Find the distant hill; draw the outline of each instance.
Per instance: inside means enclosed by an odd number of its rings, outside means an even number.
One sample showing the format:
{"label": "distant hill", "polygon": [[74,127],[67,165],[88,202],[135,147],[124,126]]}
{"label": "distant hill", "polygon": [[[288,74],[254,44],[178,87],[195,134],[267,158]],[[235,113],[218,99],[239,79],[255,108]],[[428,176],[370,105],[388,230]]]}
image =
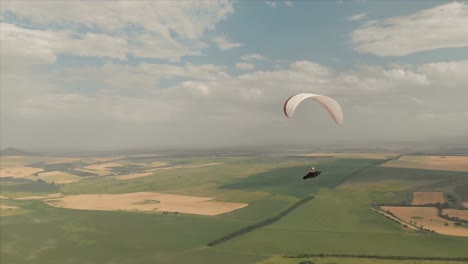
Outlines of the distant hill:
{"label": "distant hill", "polygon": [[40,154],[28,152],[15,148],[7,148],[5,149],[0,151],[0,156],[37,156]]}

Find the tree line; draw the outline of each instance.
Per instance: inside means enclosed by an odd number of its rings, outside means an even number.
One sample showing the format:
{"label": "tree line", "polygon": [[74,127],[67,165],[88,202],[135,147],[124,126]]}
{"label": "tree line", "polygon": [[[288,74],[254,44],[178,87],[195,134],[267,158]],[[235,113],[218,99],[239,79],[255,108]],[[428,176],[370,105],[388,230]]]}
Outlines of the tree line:
{"label": "tree line", "polygon": [[207,245],[212,247],[220,244],[237,237],[274,223],[278,221],[282,218],[287,215],[300,206],[308,202],[314,198],[313,196],[309,196],[300,200],[288,208],[277,215],[273,217],[263,220],[252,225],[248,226],[229,234],[222,237],[216,240],[209,242]]}

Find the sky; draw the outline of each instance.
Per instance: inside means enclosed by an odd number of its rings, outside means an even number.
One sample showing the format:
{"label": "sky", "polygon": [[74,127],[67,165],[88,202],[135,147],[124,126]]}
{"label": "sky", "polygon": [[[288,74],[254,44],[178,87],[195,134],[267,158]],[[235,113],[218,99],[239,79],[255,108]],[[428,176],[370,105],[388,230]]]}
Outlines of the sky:
{"label": "sky", "polygon": [[[1,65],[0,146],[32,149],[80,149],[84,150],[173,147],[209,147],[242,145],[356,143],[371,143],[468,136],[468,1],[325,1],[15,1],[1,1]],[[344,124],[338,127],[323,107],[313,101],[301,103],[292,119],[285,117],[282,111],[284,101],[291,95],[304,92],[322,94],[338,100],[344,112]]]}

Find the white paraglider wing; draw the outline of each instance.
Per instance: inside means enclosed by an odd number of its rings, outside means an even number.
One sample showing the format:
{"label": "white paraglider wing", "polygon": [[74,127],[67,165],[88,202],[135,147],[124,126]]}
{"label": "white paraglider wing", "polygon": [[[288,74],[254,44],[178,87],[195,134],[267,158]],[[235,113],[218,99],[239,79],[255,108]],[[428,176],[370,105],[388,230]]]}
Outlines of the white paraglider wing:
{"label": "white paraglider wing", "polygon": [[337,124],[342,125],[343,121],[343,113],[341,108],[338,102],[331,98],[326,96],[316,94],[308,93],[300,93],[302,94],[297,94],[289,98],[285,103],[283,108],[284,112],[287,117],[292,117],[297,107],[300,103],[306,99],[312,99],[320,103],[330,114],[334,120]]}

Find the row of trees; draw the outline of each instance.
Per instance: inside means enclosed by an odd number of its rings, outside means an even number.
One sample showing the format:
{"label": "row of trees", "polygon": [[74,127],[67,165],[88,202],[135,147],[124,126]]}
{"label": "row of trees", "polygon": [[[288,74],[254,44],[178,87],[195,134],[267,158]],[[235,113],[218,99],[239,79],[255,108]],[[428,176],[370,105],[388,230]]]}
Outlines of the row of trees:
{"label": "row of trees", "polygon": [[297,202],[293,205],[279,214],[275,216],[261,221],[252,225],[243,228],[239,230],[222,237],[221,238],[208,243],[208,246],[215,246],[242,235],[255,230],[262,227],[272,224],[276,222],[300,206],[306,203],[314,198],[313,196],[309,196]]}

